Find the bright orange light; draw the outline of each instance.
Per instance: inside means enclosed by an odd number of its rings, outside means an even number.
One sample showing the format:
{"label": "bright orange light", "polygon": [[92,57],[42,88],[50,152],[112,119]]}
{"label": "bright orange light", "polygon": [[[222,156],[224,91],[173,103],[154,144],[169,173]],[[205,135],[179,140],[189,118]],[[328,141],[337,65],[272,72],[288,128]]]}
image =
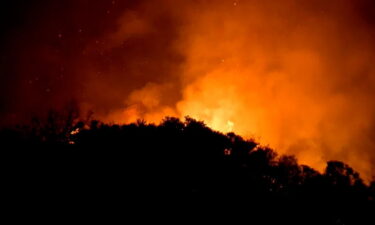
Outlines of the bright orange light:
{"label": "bright orange light", "polygon": [[[173,7],[166,1],[162,8],[182,20],[171,48],[184,56],[184,61],[175,73],[178,79],[161,82],[149,82],[125,98],[125,107],[109,115],[106,119],[110,121],[123,122],[132,122],[140,117],[150,122],[158,122],[167,115],[180,117],[189,116],[206,122],[208,126],[223,132],[235,132],[246,137],[254,138],[264,145],[269,145],[280,153],[295,154],[300,163],[323,169],[326,161],[333,159],[345,161],[361,172],[365,178],[370,178],[373,174],[370,157],[375,144],[370,135],[373,128],[369,122],[375,114],[375,107],[373,103],[373,94],[366,84],[375,84],[375,70],[369,66],[375,57],[375,46],[364,26],[355,26],[357,17],[353,8],[347,4],[319,4],[314,8],[295,1],[238,1],[230,3],[226,1],[205,1],[198,4],[180,3],[181,13],[176,15]],[[133,31],[138,35],[155,32],[150,25],[149,18],[143,18],[142,14],[131,16],[137,20],[131,24],[122,24],[115,37],[128,37]],[[166,91],[172,86],[181,86],[181,98],[174,104],[164,104],[162,100],[167,100],[178,93]],[[142,29],[135,29],[133,24],[142,24]],[[120,30],[132,26],[132,31]],[[325,13],[317,9],[323,7]]]}

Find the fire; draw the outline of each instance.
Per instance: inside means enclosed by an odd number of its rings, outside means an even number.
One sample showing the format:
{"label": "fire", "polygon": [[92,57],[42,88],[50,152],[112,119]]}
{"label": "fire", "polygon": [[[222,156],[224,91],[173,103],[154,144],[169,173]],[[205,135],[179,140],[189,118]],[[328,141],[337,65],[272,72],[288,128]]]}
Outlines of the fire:
{"label": "fire", "polygon": [[227,123],[227,128],[229,132],[232,132],[233,131],[234,123],[232,121],[228,120]]}
{"label": "fire", "polygon": [[[296,155],[300,163],[323,169],[327,160],[334,159],[343,160],[352,165],[368,178],[371,173],[371,164],[364,156],[371,153],[359,149],[375,147],[374,142],[361,137],[361,133],[370,132],[371,127],[366,123],[374,112],[375,107],[368,107],[369,95],[352,87],[352,83],[347,84],[345,80],[356,79],[356,74],[374,54],[363,55],[359,49],[375,48],[366,38],[364,31],[354,28],[351,32],[344,29],[348,26],[337,19],[335,15],[344,15],[353,13],[350,8],[343,7],[324,15],[317,16],[320,12],[299,10],[300,5],[291,1],[286,4],[236,1],[231,7],[224,0],[214,4],[209,2],[202,3],[197,6],[185,5],[183,26],[179,27],[180,37],[173,42],[173,48],[186,57],[181,69],[180,80],[175,80],[175,85],[182,85],[181,98],[173,105],[164,105],[161,101],[170,98],[162,93],[170,83],[147,83],[143,88],[133,91],[125,102],[132,104],[120,113],[110,115],[109,118],[114,121],[130,122],[140,117],[152,122],[158,122],[166,115],[182,118],[187,115],[205,122],[208,126],[223,132],[235,132],[249,138],[254,138],[263,144],[268,145],[283,153]],[[365,35],[349,41],[350,47],[341,37],[354,31]],[[373,69],[368,76],[373,83],[375,74]]]}
{"label": "fire", "polygon": [[76,135],[81,131],[79,130],[81,129],[77,128],[70,132],[71,135]]}
{"label": "fire", "polygon": [[166,115],[182,118],[189,116],[203,121],[212,128],[224,132],[234,132],[247,138],[253,138],[264,145],[268,145],[281,153],[296,155],[300,163],[307,164],[316,168],[324,168],[326,160],[341,160],[349,164],[367,179],[375,175],[375,91],[375,17],[373,0],[323,0],[305,1],[285,0],[281,1],[269,0],[154,0],[150,1],[119,1],[114,4],[106,1],[80,2],[76,4],[29,4],[32,10],[15,28],[5,30],[2,55],[5,61],[0,69],[1,74],[10,74],[1,79],[3,86],[1,120],[6,122],[47,111],[51,108],[61,109],[67,101],[76,100],[82,112],[93,111],[96,119],[114,123],[128,123],[142,119],[158,124]]}

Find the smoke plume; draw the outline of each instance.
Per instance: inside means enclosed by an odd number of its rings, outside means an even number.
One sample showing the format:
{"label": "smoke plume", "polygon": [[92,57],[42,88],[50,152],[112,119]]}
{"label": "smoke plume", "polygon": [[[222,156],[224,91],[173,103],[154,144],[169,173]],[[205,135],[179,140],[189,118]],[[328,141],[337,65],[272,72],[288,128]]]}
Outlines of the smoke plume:
{"label": "smoke plume", "polygon": [[74,98],[83,110],[93,110],[97,118],[107,122],[126,123],[142,118],[150,122],[158,122],[165,116],[183,117],[187,115],[204,121],[213,128],[225,132],[233,131],[271,146],[281,153],[295,154],[300,162],[321,169],[327,160],[333,159],[346,161],[368,179],[374,176],[375,154],[375,20],[375,3],[370,0],[317,0],[309,1],[287,0],[283,1],[257,0],[205,0],[101,1],[55,1],[24,5],[17,22],[5,28],[2,40],[2,95],[0,112],[4,121],[19,120],[26,115],[42,112],[52,107],[60,107]]}

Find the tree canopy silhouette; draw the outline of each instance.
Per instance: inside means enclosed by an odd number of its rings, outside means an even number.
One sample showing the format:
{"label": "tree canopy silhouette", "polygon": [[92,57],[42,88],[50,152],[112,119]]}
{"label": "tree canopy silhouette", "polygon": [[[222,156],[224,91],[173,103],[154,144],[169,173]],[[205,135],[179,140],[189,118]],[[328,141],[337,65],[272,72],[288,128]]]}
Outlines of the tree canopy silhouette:
{"label": "tree canopy silhouette", "polygon": [[[247,140],[233,133],[224,134],[211,129],[202,122],[189,117],[182,121],[177,118],[167,117],[159,125],[151,124],[141,120],[135,123],[125,125],[105,124],[98,121],[80,121],[73,110],[65,114],[51,113],[46,121],[34,119],[30,125],[0,130],[5,180],[6,194],[10,204],[16,205],[22,202],[32,207],[35,202],[61,206],[75,202],[82,202],[86,205],[111,204],[122,202],[131,203],[141,208],[152,202],[157,209],[170,197],[181,204],[188,205],[192,216],[207,209],[227,211],[233,209],[246,211],[247,220],[263,219],[263,223],[280,222],[310,224],[367,224],[375,218],[367,211],[374,208],[375,181],[368,185],[364,183],[357,172],[343,162],[329,160],[325,171],[321,173],[305,165],[300,165],[294,156],[283,155],[279,156],[273,149],[260,145],[253,140]],[[261,217],[254,211],[246,210],[255,205],[260,211],[261,205],[266,206],[269,214],[278,213],[270,217]],[[318,207],[315,211],[306,207]]]}

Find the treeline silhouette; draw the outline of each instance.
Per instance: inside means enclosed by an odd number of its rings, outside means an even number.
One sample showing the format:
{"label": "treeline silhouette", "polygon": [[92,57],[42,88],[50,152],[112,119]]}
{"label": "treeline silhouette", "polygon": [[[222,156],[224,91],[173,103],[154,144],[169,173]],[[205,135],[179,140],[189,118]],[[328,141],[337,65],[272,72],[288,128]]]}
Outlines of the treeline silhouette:
{"label": "treeline silhouette", "polygon": [[186,219],[204,215],[217,217],[228,215],[242,218],[253,224],[374,224],[375,181],[366,185],[357,172],[343,162],[335,161],[328,161],[325,171],[321,173],[308,166],[299,164],[294,156],[279,155],[271,148],[260,145],[253,140],[247,140],[233,133],[224,134],[211,129],[202,122],[189,117],[182,121],[176,118],[167,117],[158,125],[147,123],[141,120],[127,125],[105,124],[95,120],[78,120],[78,114],[71,111],[65,114],[51,113],[45,121],[33,119],[31,124],[0,130],[0,139],[2,144],[3,178],[3,196],[6,200],[9,209],[33,211],[40,206],[45,210],[54,211],[55,207],[64,208],[95,208],[102,207],[117,210],[125,205],[129,208],[147,215],[151,211],[169,208],[185,213]]}

